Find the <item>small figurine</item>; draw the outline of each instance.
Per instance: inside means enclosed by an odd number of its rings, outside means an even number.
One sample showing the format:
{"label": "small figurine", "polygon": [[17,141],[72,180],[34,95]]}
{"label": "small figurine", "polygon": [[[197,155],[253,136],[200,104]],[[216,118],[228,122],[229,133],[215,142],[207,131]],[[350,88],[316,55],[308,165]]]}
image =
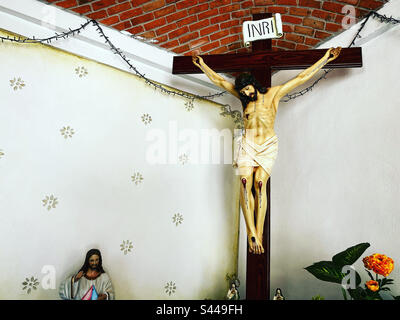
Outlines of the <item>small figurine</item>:
{"label": "small figurine", "polygon": [[227,295],[228,300],[240,300],[239,291],[238,292],[237,287],[239,287],[240,283],[238,280],[235,280],[231,282],[230,290],[229,288]]}
{"label": "small figurine", "polygon": [[285,300],[285,298],[282,294],[282,292],[280,288],[277,288],[273,300]]}
{"label": "small figurine", "polygon": [[114,300],[114,292],[110,278],[104,270],[102,266],[102,259],[100,251],[97,249],[92,249],[87,252],[84,264],[83,265],[77,274],[69,277],[61,283],[59,293],[61,298],[65,300]]}

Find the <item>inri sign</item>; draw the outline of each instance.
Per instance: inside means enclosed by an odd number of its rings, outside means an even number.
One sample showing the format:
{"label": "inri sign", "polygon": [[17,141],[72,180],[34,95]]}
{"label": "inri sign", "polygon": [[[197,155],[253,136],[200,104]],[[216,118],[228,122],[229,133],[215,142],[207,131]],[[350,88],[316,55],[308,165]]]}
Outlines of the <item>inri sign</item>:
{"label": "inri sign", "polygon": [[265,39],[276,38],[282,37],[283,34],[282,29],[282,24],[281,15],[278,13],[273,16],[273,17],[261,20],[253,21],[245,21],[243,25],[243,38],[245,46],[248,47],[250,46],[250,42],[257,40]]}

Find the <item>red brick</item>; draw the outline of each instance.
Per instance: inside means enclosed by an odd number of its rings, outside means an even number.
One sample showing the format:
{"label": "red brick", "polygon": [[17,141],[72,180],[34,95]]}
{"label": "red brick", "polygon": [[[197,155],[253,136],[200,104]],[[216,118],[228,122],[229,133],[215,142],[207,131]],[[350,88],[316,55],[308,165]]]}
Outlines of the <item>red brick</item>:
{"label": "red brick", "polygon": [[253,6],[253,2],[251,1],[246,1],[242,3],[241,2],[241,7],[242,9],[246,9],[251,7]]}
{"label": "red brick", "polygon": [[207,28],[205,28],[200,31],[200,36],[209,35],[207,34],[213,33],[219,31],[219,29],[220,29],[218,25],[213,25]]}
{"label": "red brick", "polygon": [[149,0],[131,0],[132,6],[133,7],[137,7],[147,2],[149,2]]}
{"label": "red brick", "polygon": [[360,0],[358,0],[337,0],[338,2],[342,2],[356,6],[359,1]]}
{"label": "red brick", "polygon": [[156,38],[155,39],[159,44],[162,43],[166,42],[168,39],[169,38],[165,35],[161,36]]}
{"label": "red brick", "polygon": [[190,50],[190,49],[189,45],[185,44],[186,45],[183,45],[179,47],[174,48],[172,51],[176,53],[180,54],[186,51]]}
{"label": "red brick", "polygon": [[160,27],[166,24],[166,21],[164,17],[162,18],[157,19],[145,24],[144,26],[145,30],[149,30]]}
{"label": "red brick", "polygon": [[120,21],[118,17],[119,16],[112,16],[110,17],[109,17],[105,19],[98,21],[101,23],[108,25],[112,25],[118,23]]}
{"label": "red brick", "polygon": [[277,0],[275,1],[276,5],[284,5],[297,6],[297,0]]}
{"label": "red brick", "polygon": [[360,0],[359,6],[364,7],[362,8],[375,9],[380,7],[384,4],[383,3],[378,1],[372,0]]}
{"label": "red brick", "polygon": [[315,36],[316,38],[323,39],[330,37],[332,34],[317,30],[316,29]]}
{"label": "red brick", "polygon": [[306,38],[304,43],[311,46],[316,46],[319,42],[320,44],[320,40],[318,39],[310,38]]}
{"label": "red brick", "polygon": [[310,14],[310,10],[305,8],[302,8],[293,7],[289,8],[289,13],[290,15],[303,16],[308,16]]}
{"label": "red brick", "polygon": [[227,28],[231,28],[231,27],[239,25],[239,20],[230,20],[232,21],[228,21],[220,24],[220,28],[223,29]]}
{"label": "red brick", "polygon": [[77,1],[75,0],[64,0],[66,1],[62,1],[58,3],[57,2],[57,6],[59,6],[65,8],[70,8],[78,5]]}
{"label": "red brick", "polygon": [[326,23],[326,25],[325,30],[328,31],[337,32],[342,29],[342,26],[338,24],[330,23]]}
{"label": "red brick", "polygon": [[174,40],[160,45],[161,47],[169,49],[174,47],[179,46],[179,44],[178,40]]}
{"label": "red brick", "polygon": [[324,2],[322,8],[322,9],[333,12],[337,13],[341,13],[342,9],[344,5],[342,4],[335,3],[331,2]]}
{"label": "red brick", "polygon": [[297,44],[295,48],[295,50],[308,50],[312,48],[312,47],[302,44]]}
{"label": "red brick", "polygon": [[115,6],[108,8],[107,11],[109,15],[113,15],[118,13],[121,12],[131,9],[131,4],[127,2],[125,3],[119,4]]}
{"label": "red brick", "polygon": [[267,8],[267,12],[272,13],[279,13],[284,14],[288,12],[288,8],[286,7],[278,7],[276,6],[272,7],[272,6]]}
{"label": "red brick", "polygon": [[209,43],[209,37],[204,37],[197,39],[189,43],[190,48],[193,49],[206,44]]}
{"label": "red brick", "polygon": [[156,34],[159,35],[165,34],[166,33],[171,32],[177,28],[177,27],[176,23],[171,23],[173,24],[169,24],[162,27],[156,30]]}
{"label": "red brick", "polygon": [[144,30],[143,26],[136,26],[134,27],[127,30],[127,31],[133,34],[139,34],[139,33],[144,31]]}
{"label": "red brick", "polygon": [[294,32],[294,30],[293,26],[289,25],[287,25],[283,24],[282,27],[283,32],[285,33]]}
{"label": "red brick", "polygon": [[202,20],[189,26],[190,31],[193,31],[201,29],[210,25],[210,23],[208,19],[206,20]]}
{"label": "red brick", "polygon": [[314,29],[312,28],[300,26],[295,26],[294,29],[295,32],[298,33],[304,34],[310,36],[312,36],[314,33]]}
{"label": "red brick", "polygon": [[154,14],[155,18],[162,17],[160,16],[165,16],[172,13],[176,11],[176,7],[172,5],[173,6],[170,6],[166,7],[154,12]]}
{"label": "red brick", "polygon": [[142,6],[144,12],[146,12],[153,11],[162,7],[165,5],[165,1],[163,0],[155,0],[157,1],[152,1],[147,3]]}
{"label": "red brick", "polygon": [[240,10],[240,5],[238,4],[234,4],[236,5],[229,5],[224,7],[220,7],[219,9],[219,13],[222,14],[234,11]]}
{"label": "red brick", "polygon": [[299,43],[303,43],[304,42],[304,38],[306,37],[298,35],[292,33],[288,33],[284,35],[285,39],[291,41]]}
{"label": "red brick", "polygon": [[239,40],[239,36],[237,35],[233,35],[235,36],[231,36],[220,40],[221,45],[226,45],[230,43],[233,43]]}
{"label": "red brick", "polygon": [[70,9],[73,10],[73,11],[78,13],[81,14],[87,13],[92,11],[92,7],[91,9],[90,5],[87,5],[79,7]]}
{"label": "red brick", "polygon": [[223,54],[227,52],[228,52],[228,48],[226,46],[222,46],[224,47],[221,47],[217,49],[213,50],[210,52],[208,53],[211,54]]}
{"label": "red brick", "polygon": [[179,20],[187,16],[188,15],[186,10],[182,11],[180,11],[170,15],[166,16],[166,18],[168,23]]}
{"label": "red brick", "polygon": [[276,4],[274,2],[274,0],[254,0],[254,5],[257,6],[264,6]]}
{"label": "red brick", "polygon": [[218,15],[218,9],[215,8],[215,9],[204,11],[206,12],[201,13],[198,15],[198,19],[200,20],[208,18],[212,16],[214,16]]}
{"label": "red brick", "polygon": [[168,34],[169,39],[174,39],[172,38],[178,37],[188,32],[189,32],[189,28],[186,26],[183,27],[178,29],[177,29],[169,33]]}
{"label": "red brick", "polygon": [[197,31],[195,32],[186,34],[178,39],[180,43],[180,44],[184,44],[185,43],[195,39],[199,37],[199,33]]}
{"label": "red brick", "polygon": [[240,42],[236,42],[236,43],[229,44],[228,46],[228,50],[230,51],[235,50],[241,48],[241,44]]}
{"label": "red brick", "polygon": [[108,16],[106,10],[100,10],[102,11],[98,11],[87,15],[90,19],[98,20],[104,18]]}
{"label": "red brick", "polygon": [[185,18],[181,20],[177,21],[177,25],[180,27],[186,25],[188,25],[194,22],[198,21],[197,16],[191,16],[186,18]]}
{"label": "red brick", "polygon": [[220,15],[210,19],[210,23],[212,24],[216,24],[221,22],[224,21],[231,19],[230,14],[222,14],[224,15]]}
{"label": "red brick", "polygon": [[96,11],[110,6],[115,4],[117,2],[114,0],[101,0],[99,1],[93,2],[92,5],[93,11]]}
{"label": "red brick", "polygon": [[120,20],[123,20],[121,21],[135,17],[143,13],[142,9],[140,8],[136,8],[131,10],[130,10],[120,13]]}
{"label": "red brick", "polygon": [[129,21],[124,21],[120,23],[113,26],[113,28],[117,29],[118,30],[124,30],[132,27],[132,25],[130,21],[128,20]]}
{"label": "red brick", "polygon": [[147,31],[149,32],[142,33],[141,36],[147,38],[147,39],[151,39],[156,37],[156,35],[154,31]]}
{"label": "red brick", "polygon": [[334,20],[335,14],[331,12],[324,11],[316,9],[312,11],[312,16],[322,19],[327,20],[325,21],[330,21]]}
{"label": "red brick", "polygon": [[213,34],[210,36],[210,40],[213,41],[224,37],[230,34],[228,30],[224,30]]}
{"label": "red brick", "polygon": [[239,11],[233,12],[231,13],[232,17],[233,18],[239,18],[250,15],[250,10],[243,10]]}
{"label": "red brick", "polygon": [[306,17],[303,21],[303,25],[306,26],[311,27],[315,29],[319,29],[323,30],[325,26],[325,22],[311,18]]}
{"label": "red brick", "polygon": [[299,0],[299,4],[298,5],[302,7],[306,7],[319,8],[317,9],[321,8],[321,3],[320,1],[312,0]]}
{"label": "red brick", "polygon": [[301,24],[302,23],[302,19],[301,18],[285,15],[284,15],[280,18],[282,18],[282,22],[289,23],[297,24]]}
{"label": "red brick", "polygon": [[209,4],[211,9],[222,6],[226,5],[231,3],[231,0],[216,0],[212,1],[209,1]]}
{"label": "red brick", "polygon": [[131,19],[131,21],[134,26],[137,25],[147,22],[154,19],[154,17],[153,13],[148,13]]}
{"label": "red brick", "polygon": [[256,8],[251,8],[251,14],[255,14],[264,13],[266,12],[266,7],[258,7]]}
{"label": "red brick", "polygon": [[290,49],[295,49],[296,45],[295,43],[282,40],[277,40],[277,46]]}
{"label": "red brick", "polygon": [[209,7],[208,3],[204,3],[197,6],[193,7],[189,9],[188,10],[188,14],[191,15],[196,14],[200,12],[202,12],[209,9]]}
{"label": "red brick", "polygon": [[190,7],[191,7],[197,4],[197,0],[182,0],[177,2],[176,1],[176,6],[178,10],[183,9]]}
{"label": "red brick", "polygon": [[219,42],[217,41],[218,42],[213,42],[201,47],[200,50],[204,52],[210,51],[211,50],[215,48],[220,46]]}

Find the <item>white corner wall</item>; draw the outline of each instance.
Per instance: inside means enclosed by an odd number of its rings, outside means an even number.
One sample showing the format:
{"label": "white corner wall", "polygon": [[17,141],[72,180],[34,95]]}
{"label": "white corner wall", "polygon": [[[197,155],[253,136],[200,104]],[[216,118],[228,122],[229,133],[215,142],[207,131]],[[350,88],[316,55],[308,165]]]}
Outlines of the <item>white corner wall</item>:
{"label": "white corner wall", "polygon": [[[400,26],[387,25],[371,18],[355,46],[362,46],[363,68],[334,70],[309,93],[287,103],[280,103],[276,125],[276,131],[281,143],[277,161],[272,174],[272,219],[271,278],[272,296],[275,288],[280,287],[287,299],[309,299],[318,294],[328,299],[343,299],[339,285],[322,282],[303,269],[316,261],[331,260],[333,255],[349,247],[362,242],[369,242],[371,246],[362,257],[375,253],[384,253],[395,260],[395,268],[390,277],[395,280],[392,289],[395,295],[400,295],[400,252],[397,241],[400,224],[400,151],[399,147],[400,139],[400,105],[398,72],[400,68],[398,53],[400,46]],[[323,44],[322,48],[348,46],[359,28],[359,23],[337,37]],[[378,12],[399,19],[400,5],[399,1],[391,1]],[[294,77],[298,72],[285,72],[274,75],[273,84],[280,84]],[[369,280],[360,259],[355,265],[363,280]],[[311,84],[312,80],[303,87],[297,91]]]}

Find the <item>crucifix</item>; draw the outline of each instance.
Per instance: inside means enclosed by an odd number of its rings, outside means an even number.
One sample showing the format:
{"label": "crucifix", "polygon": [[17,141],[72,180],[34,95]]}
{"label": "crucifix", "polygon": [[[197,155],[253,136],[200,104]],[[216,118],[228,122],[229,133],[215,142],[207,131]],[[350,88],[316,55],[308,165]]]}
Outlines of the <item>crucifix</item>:
{"label": "crucifix", "polygon": [[[243,117],[246,133],[248,128],[252,129],[255,139],[259,138],[261,145],[250,141],[250,139],[242,140],[243,152],[238,159],[239,171],[241,179],[241,206],[245,218],[248,236],[247,268],[246,275],[246,300],[270,300],[270,223],[271,219],[270,200],[271,181],[269,176],[271,167],[276,157],[277,149],[277,137],[273,133],[273,125],[278,104],[281,97],[310,78],[319,70],[323,68],[347,68],[362,67],[362,59],[361,48],[339,48],[290,51],[271,51],[271,39],[253,42],[251,53],[215,55],[208,55],[201,57],[174,56],[172,74],[205,73],[213,82],[234,95],[242,101],[243,109]],[[271,87],[271,78],[272,70],[296,70],[307,69],[295,78],[281,86]],[[223,79],[217,72],[247,72],[237,78],[234,85]],[[253,21],[269,18],[272,14],[253,14]],[[246,80],[250,74],[256,81]],[[260,126],[251,124],[262,123],[260,131]],[[252,171],[245,171],[250,167]]]}

